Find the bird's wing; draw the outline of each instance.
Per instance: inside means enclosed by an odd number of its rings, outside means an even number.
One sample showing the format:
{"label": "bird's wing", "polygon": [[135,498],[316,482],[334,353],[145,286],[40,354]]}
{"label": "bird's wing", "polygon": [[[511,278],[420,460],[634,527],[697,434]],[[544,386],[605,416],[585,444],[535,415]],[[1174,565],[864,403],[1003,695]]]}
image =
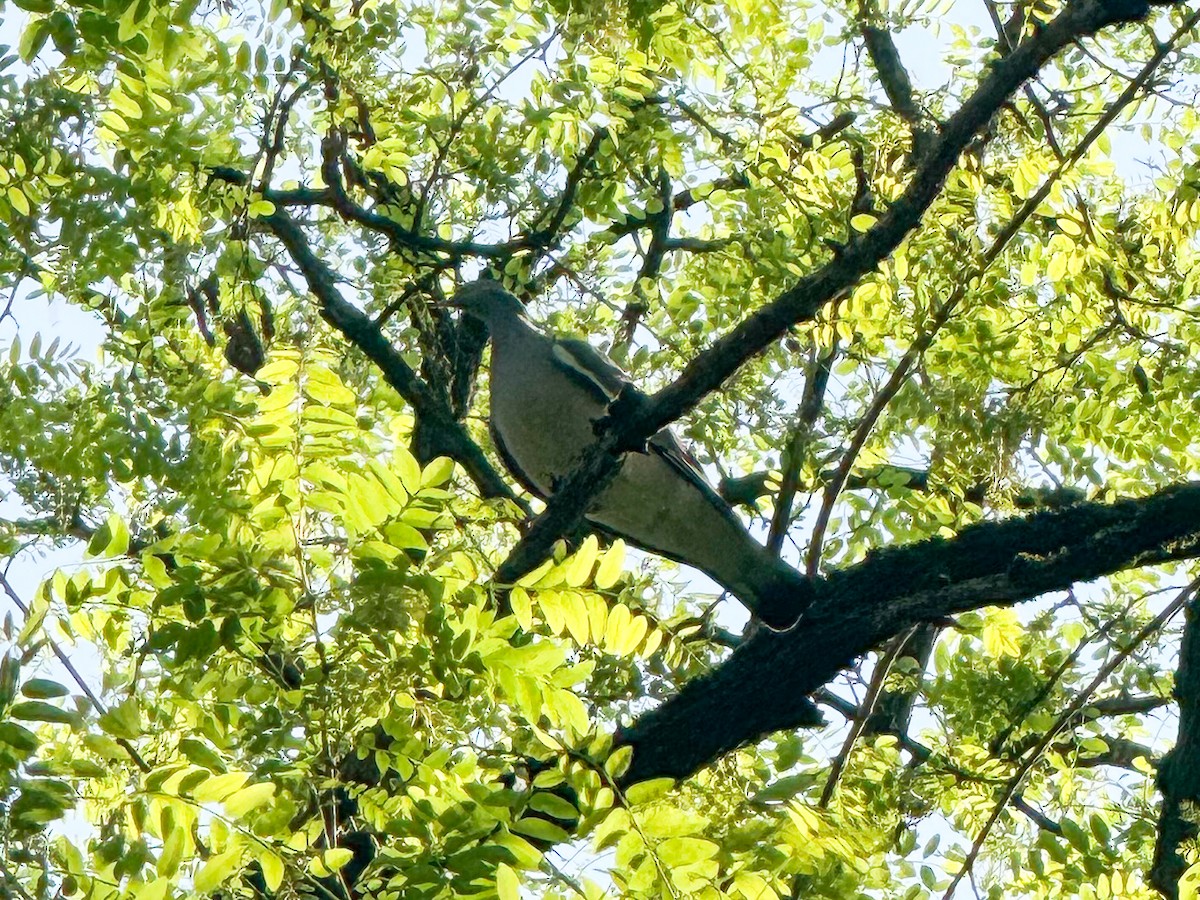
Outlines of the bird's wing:
{"label": "bird's wing", "polygon": [[[573,379],[586,384],[598,397],[602,393],[606,405],[614,400],[623,390],[632,388],[627,375],[615,364],[585,341],[571,338],[554,338],[553,353],[555,360]],[[649,449],[664,459],[680,474],[722,505],[726,505],[708,481],[697,462],[671,430],[663,429],[648,440]]]}
{"label": "bird's wing", "polygon": [[615,399],[630,382],[627,376],[619,367],[584,340],[558,337],[553,339],[552,354],[554,361],[568,376],[591,392],[606,405]]}

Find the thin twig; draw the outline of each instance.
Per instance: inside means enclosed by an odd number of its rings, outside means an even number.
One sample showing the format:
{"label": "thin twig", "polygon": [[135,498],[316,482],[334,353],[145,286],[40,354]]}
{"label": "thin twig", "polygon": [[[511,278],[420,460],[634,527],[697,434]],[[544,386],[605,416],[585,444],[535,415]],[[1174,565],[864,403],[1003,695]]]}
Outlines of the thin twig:
{"label": "thin twig", "polygon": [[877,672],[873,675],[868,692],[860,705],[841,749],[832,762],[831,769],[818,802],[819,808],[826,808],[829,804],[855,744],[865,728],[883,691],[886,676],[904,645],[908,637],[916,626],[905,634],[894,639],[886,651],[880,655],[876,663]]}
{"label": "thin twig", "polygon": [[1187,585],[1163,611],[1137,633],[1127,646],[1106,663],[1088,685],[1076,695],[1074,699],[1049,727],[1001,792],[990,816],[975,838],[962,866],[952,879],[943,896],[943,900],[951,900],[958,885],[971,871],[990,833],[1030,772],[1070,718],[1087,706],[1091,697],[1135,650],[1164,627],[1181,610],[1200,588],[1200,577]]}
{"label": "thin twig", "polygon": [[[55,640],[47,634],[46,639],[53,653],[95,709],[102,715],[107,713],[107,707],[95,694],[66,654]],[[148,772],[152,769],[138,751],[127,739],[120,737],[113,738],[125,751],[141,771]],[[0,584],[5,592],[25,617],[29,618],[30,610],[10,584],[5,573],[0,572]]]}

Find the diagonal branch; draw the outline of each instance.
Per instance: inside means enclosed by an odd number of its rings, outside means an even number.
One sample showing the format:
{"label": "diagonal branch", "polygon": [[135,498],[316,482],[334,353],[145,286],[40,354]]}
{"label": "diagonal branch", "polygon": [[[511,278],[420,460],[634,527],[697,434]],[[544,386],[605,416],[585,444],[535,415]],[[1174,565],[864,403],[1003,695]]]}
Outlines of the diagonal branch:
{"label": "diagonal branch", "polygon": [[861,28],[864,41],[888,100],[896,114],[908,124],[912,131],[915,155],[919,159],[930,137],[922,125],[923,114],[915,100],[912,82],[900,56],[891,32],[880,24],[882,20],[878,10],[870,0],[861,0],[860,7]]}
{"label": "diagonal branch", "polygon": [[277,211],[263,219],[278,239],[282,242],[306,279],[310,291],[318,300],[322,317],[337,329],[379,367],[388,383],[409,403],[432,437],[438,453],[444,453],[460,463],[485,496],[506,498],[525,506],[454,417],[450,409],[418,376],[370,318],[347,301],[337,288],[337,277],[330,267],[314,253],[299,225],[285,212]]}

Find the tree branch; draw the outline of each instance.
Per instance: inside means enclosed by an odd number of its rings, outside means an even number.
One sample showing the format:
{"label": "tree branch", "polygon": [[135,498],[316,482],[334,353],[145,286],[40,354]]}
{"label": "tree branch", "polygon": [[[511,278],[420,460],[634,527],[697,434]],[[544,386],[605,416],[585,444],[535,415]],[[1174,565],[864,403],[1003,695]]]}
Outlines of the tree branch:
{"label": "tree branch", "polygon": [[1158,773],[1158,786],[1163,798],[1158,824],[1158,833],[1153,864],[1149,872],[1151,884],[1167,898],[1176,898],[1179,892],[1178,881],[1190,865],[1180,852],[1183,845],[1196,839],[1200,832],[1194,812],[1200,801],[1200,602],[1193,600],[1187,610],[1174,691],[1179,707],[1179,724],[1176,744],[1163,760]]}
{"label": "tree branch", "polygon": [[306,279],[309,289],[319,302],[322,317],[337,329],[379,367],[386,381],[412,406],[436,449],[459,462],[486,497],[500,497],[512,500],[528,510],[466,432],[443,401],[423,382],[370,318],[343,298],[336,285],[337,277],[330,267],[314,253],[298,224],[287,213],[278,210],[264,220],[278,239],[282,242]]}
{"label": "tree branch", "polygon": [[625,779],[630,783],[661,776],[685,777],[730,751],[778,730],[792,729],[820,719],[806,696],[828,682],[851,661],[916,624],[991,605],[1010,605],[1122,570],[1155,563],[1200,557],[1200,483],[1187,483],[1138,499],[1123,499],[1110,504],[1089,502],[1013,520],[975,524],[949,540],[939,539],[878,551],[857,565],[814,581],[813,603],[796,628],[782,634],[763,631],[741,645],[717,669],[685,685],[679,694],[642,716],[618,738],[635,750]]}

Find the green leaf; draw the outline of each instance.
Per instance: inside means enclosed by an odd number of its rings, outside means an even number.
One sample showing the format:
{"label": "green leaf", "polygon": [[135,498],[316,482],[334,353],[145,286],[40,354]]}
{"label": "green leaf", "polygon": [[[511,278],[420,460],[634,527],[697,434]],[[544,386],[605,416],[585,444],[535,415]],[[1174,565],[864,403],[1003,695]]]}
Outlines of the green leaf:
{"label": "green leaf", "polygon": [[31,753],[37,749],[39,742],[35,734],[15,723],[0,721],[0,743],[6,744],[26,754]]}
{"label": "green leaf", "polygon": [[590,623],[587,604],[582,596],[576,591],[562,593],[564,622],[573,639],[581,646],[586,645],[590,639],[589,629]]}
{"label": "green leaf", "polygon": [[323,863],[330,872],[335,872],[342,868],[353,859],[353,851],[347,848],[338,847],[325,851],[322,857]]}
{"label": "green leaf", "polygon": [[513,831],[536,839],[553,843],[561,843],[569,840],[570,836],[565,830],[542,819],[526,817],[516,821],[510,826]]}
{"label": "green leaf", "polygon": [[579,816],[579,810],[568,801],[554,794],[546,792],[535,792],[531,798],[529,804],[532,809],[545,813],[559,819],[570,822],[577,820]]}
{"label": "green leaf", "polygon": [[421,477],[421,484],[423,488],[440,486],[449,482],[452,478],[455,466],[455,461],[447,457],[438,457],[433,460],[423,469]]}
{"label": "green leaf", "polygon": [[1090,842],[1086,834],[1078,824],[1074,820],[1067,817],[1060,818],[1060,825],[1064,837],[1078,850],[1085,853],[1089,848]]}
{"label": "green leaf", "polygon": [[668,778],[653,779],[630,786],[625,792],[626,798],[631,805],[640,805],[663,795],[672,789],[675,785],[674,779]]}
{"label": "green leaf", "polygon": [[422,486],[422,474],[420,466],[414,456],[408,451],[402,447],[397,447],[393,454],[393,466],[405,489],[409,495],[416,494]]}
{"label": "green leaf", "polygon": [[25,194],[17,186],[9,186],[7,193],[8,199],[10,204],[14,210],[23,215],[29,215],[31,212],[31,207]]}
{"label": "green leaf", "polygon": [[222,801],[241,788],[249,778],[249,773],[241,771],[234,771],[212,777],[200,785],[193,794],[195,800],[202,803]]}
{"label": "green leaf", "polygon": [[240,867],[243,851],[240,847],[227,850],[210,858],[200,869],[195,876],[193,885],[196,892],[200,894],[207,894],[222,884]]}
{"label": "green leaf", "polygon": [[429,544],[422,533],[411,526],[399,521],[393,521],[384,526],[383,533],[391,545],[399,549],[414,549],[425,551],[429,550]]}
{"label": "green leaf", "polygon": [[1200,896],[1200,861],[1190,865],[1180,878],[1178,883],[1179,891],[1179,900],[1197,900]]}
{"label": "green leaf", "polygon": [[708,825],[710,820],[706,817],[690,811],[664,805],[654,807],[639,819],[642,830],[648,835],[661,838],[693,835],[702,832]]}
{"label": "green leaf", "polygon": [[237,819],[245,817],[248,813],[269,802],[276,792],[276,785],[268,781],[248,786],[225,798],[224,805],[227,814],[231,817]]}
{"label": "green leaf", "polygon": [[[38,55],[50,34],[50,19],[35,19],[23,30],[18,46],[18,54],[22,61],[28,64]],[[28,206],[22,194],[21,201],[25,205],[24,214],[29,214]],[[11,188],[9,196],[15,208],[22,211],[12,199]]]}
{"label": "green leaf", "polygon": [[529,632],[532,628],[532,604],[528,593],[523,587],[513,587],[509,596],[510,605],[519,625],[524,631]]}
{"label": "green leaf", "polygon": [[60,724],[71,724],[78,721],[77,714],[42,701],[24,701],[13,704],[10,708],[9,713],[12,718],[29,721],[37,721]]}
{"label": "green leaf", "polygon": [[861,213],[852,217],[850,225],[856,232],[866,232],[877,222],[876,218],[869,214]]}
{"label": "green leaf", "polygon": [[520,878],[511,867],[504,863],[498,863],[496,870],[496,888],[499,900],[520,900]]}
{"label": "green leaf", "polygon": [[656,848],[656,853],[664,864],[671,866],[682,866],[708,859],[716,855],[720,848],[716,843],[704,839],[692,837],[674,837],[663,840]]}
{"label": "green leaf", "polygon": [[161,876],[170,878],[178,871],[187,837],[184,829],[177,825],[164,835],[163,844],[156,866],[157,873]]}
{"label": "green leaf", "polygon": [[21,687],[21,692],[24,696],[34,699],[51,699],[67,695],[70,691],[65,686],[55,681],[39,678],[27,680]]}
{"label": "green leaf", "polygon": [[139,706],[135,699],[131,698],[110,709],[99,717],[98,722],[101,729],[115,737],[131,740],[135,739],[141,735],[141,714]]}
{"label": "green leaf", "polygon": [[221,773],[227,771],[227,766],[219,754],[204,741],[194,738],[185,738],[179,741],[179,749],[188,760],[197,765],[202,766],[214,772]]}
{"label": "green leaf", "polygon": [[517,834],[506,831],[493,838],[495,843],[509,852],[518,866],[524,869],[537,869],[542,859],[542,853],[524,838]]}
{"label": "green leaf", "polygon": [[285,872],[284,862],[279,855],[269,850],[263,850],[257,858],[262,870],[264,882],[269,891],[273,892],[277,891],[282,883]]}
{"label": "green leaf", "polygon": [[605,771],[614,779],[619,779],[627,770],[632,760],[633,748],[629,746],[620,746],[610,754],[604,764]]}

